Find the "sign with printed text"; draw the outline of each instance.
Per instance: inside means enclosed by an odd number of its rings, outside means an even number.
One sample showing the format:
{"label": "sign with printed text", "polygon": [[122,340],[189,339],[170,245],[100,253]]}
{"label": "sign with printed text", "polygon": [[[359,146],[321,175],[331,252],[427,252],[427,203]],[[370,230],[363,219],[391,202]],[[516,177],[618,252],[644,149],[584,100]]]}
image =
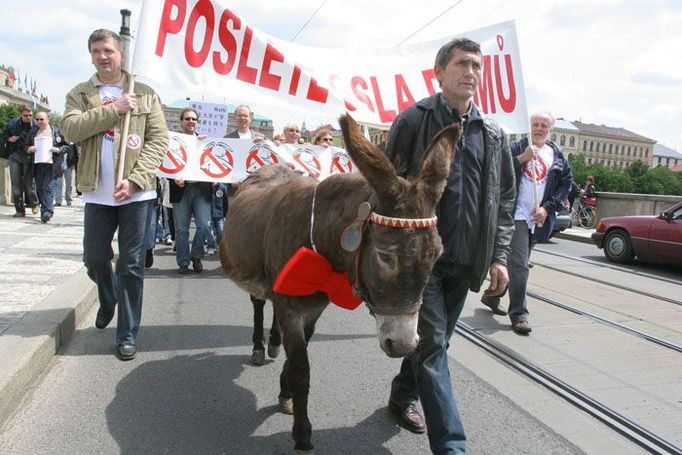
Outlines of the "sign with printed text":
{"label": "sign with printed text", "polygon": [[[335,174],[357,172],[356,168],[346,150],[341,148],[331,146],[297,145],[284,144],[277,146],[269,141],[254,143],[248,139],[206,138],[200,139],[196,136],[170,132],[169,137],[169,146],[161,166],[157,172],[157,176],[175,179],[180,178],[187,180],[232,183],[238,183],[262,167],[271,164],[282,164],[320,180]],[[335,160],[340,164],[334,165]]]}
{"label": "sign with printed text", "polygon": [[[330,49],[305,46],[283,41],[251,27],[225,0],[146,0],[143,5],[135,46],[133,65],[134,72],[164,86],[262,104],[286,107],[334,117],[347,111],[360,123],[389,126],[398,114],[417,101],[440,90],[434,70],[435,57],[439,48],[453,37],[397,48]],[[480,109],[511,133],[525,133],[529,127],[519,49],[514,22],[510,21],[459,34],[482,44],[482,79],[474,98]]]}

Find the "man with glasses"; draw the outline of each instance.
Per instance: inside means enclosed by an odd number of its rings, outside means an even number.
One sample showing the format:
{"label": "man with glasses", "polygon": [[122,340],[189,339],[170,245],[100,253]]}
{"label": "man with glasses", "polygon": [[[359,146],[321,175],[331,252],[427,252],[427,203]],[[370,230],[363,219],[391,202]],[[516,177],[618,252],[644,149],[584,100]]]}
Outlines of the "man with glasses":
{"label": "man with glasses", "polygon": [[[120,36],[113,31],[100,29],[91,33],[87,43],[91,61],[97,71],[90,79],[75,86],[67,95],[61,129],[68,140],[81,143],[77,175],[77,187],[82,193],[85,204],[84,223],[83,256],[88,275],[98,286],[99,305],[95,325],[99,330],[108,327],[118,306],[118,320],[116,333],[117,353],[120,360],[132,360],[136,355],[143,297],[145,234],[148,228],[148,218],[156,193],[155,176],[168,147],[168,132],[159,97],[148,85],[135,82],[133,94],[127,92],[131,84],[131,75],[122,69],[123,48]],[[114,254],[111,243],[118,230],[118,256],[115,272],[111,264]],[[127,137],[122,137],[125,114],[129,114],[129,131]],[[120,182],[116,176],[120,160],[123,160],[123,173]],[[120,146],[122,141],[125,145],[123,152]]]}
{"label": "man with glasses", "polygon": [[16,212],[13,217],[25,217],[25,207],[24,194],[26,197],[26,203],[30,204],[33,214],[37,214],[39,210],[39,203],[33,179],[33,156],[27,152],[27,139],[32,129],[35,125],[31,108],[21,105],[19,118],[13,119],[7,124],[2,138],[3,144],[7,151],[9,163],[12,192]]}
{"label": "man with glasses", "polygon": [[[179,267],[179,274],[185,274],[189,273],[190,260],[195,273],[203,272],[204,243],[207,237],[211,215],[212,187],[211,182],[192,182],[179,178],[174,180],[169,180],[169,191],[170,201],[173,206],[173,212],[175,231],[176,261]],[[185,108],[180,115],[182,134],[195,135],[200,139],[204,137],[196,133],[199,117],[197,111],[191,108]],[[197,229],[192,241],[191,252],[189,242],[189,231],[192,216],[194,216]]]}

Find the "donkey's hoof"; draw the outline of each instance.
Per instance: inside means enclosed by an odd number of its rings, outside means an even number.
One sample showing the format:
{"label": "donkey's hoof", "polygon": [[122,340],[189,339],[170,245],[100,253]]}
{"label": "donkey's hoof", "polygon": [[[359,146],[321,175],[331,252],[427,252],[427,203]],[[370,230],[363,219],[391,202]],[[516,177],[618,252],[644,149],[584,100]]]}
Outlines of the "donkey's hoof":
{"label": "donkey's hoof", "polygon": [[293,402],[291,398],[281,398],[280,396],[279,401],[279,408],[281,413],[289,415],[293,415]]}
{"label": "donkey's hoof", "polygon": [[252,353],[251,359],[251,363],[254,365],[259,366],[265,365],[265,350],[256,350],[254,349]]}
{"label": "donkey's hoof", "polygon": [[268,356],[273,359],[278,357],[280,350],[281,345],[278,345],[268,344]]}
{"label": "donkey's hoof", "polygon": [[314,449],[307,450],[295,449],[294,448],[293,455],[314,455]]}

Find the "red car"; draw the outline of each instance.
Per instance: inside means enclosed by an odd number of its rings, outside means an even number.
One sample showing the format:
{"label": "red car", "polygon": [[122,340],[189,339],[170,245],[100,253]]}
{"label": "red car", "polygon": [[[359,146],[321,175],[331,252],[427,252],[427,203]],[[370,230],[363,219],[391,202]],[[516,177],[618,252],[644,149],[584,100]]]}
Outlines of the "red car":
{"label": "red car", "polygon": [[610,217],[600,220],[596,227],[596,231],[591,237],[593,241],[599,248],[603,248],[606,258],[611,261],[621,263],[630,263],[636,256],[639,260],[659,262],[682,265],[682,201],[657,216],[628,216]]}

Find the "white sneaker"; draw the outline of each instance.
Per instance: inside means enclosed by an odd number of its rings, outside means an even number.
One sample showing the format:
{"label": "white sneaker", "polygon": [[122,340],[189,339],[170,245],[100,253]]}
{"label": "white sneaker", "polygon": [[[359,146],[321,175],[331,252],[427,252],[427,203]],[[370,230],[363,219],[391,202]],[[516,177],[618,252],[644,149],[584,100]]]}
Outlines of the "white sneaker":
{"label": "white sneaker", "polygon": [[208,248],[207,251],[207,255],[214,255],[215,253],[215,249],[213,248]]}

